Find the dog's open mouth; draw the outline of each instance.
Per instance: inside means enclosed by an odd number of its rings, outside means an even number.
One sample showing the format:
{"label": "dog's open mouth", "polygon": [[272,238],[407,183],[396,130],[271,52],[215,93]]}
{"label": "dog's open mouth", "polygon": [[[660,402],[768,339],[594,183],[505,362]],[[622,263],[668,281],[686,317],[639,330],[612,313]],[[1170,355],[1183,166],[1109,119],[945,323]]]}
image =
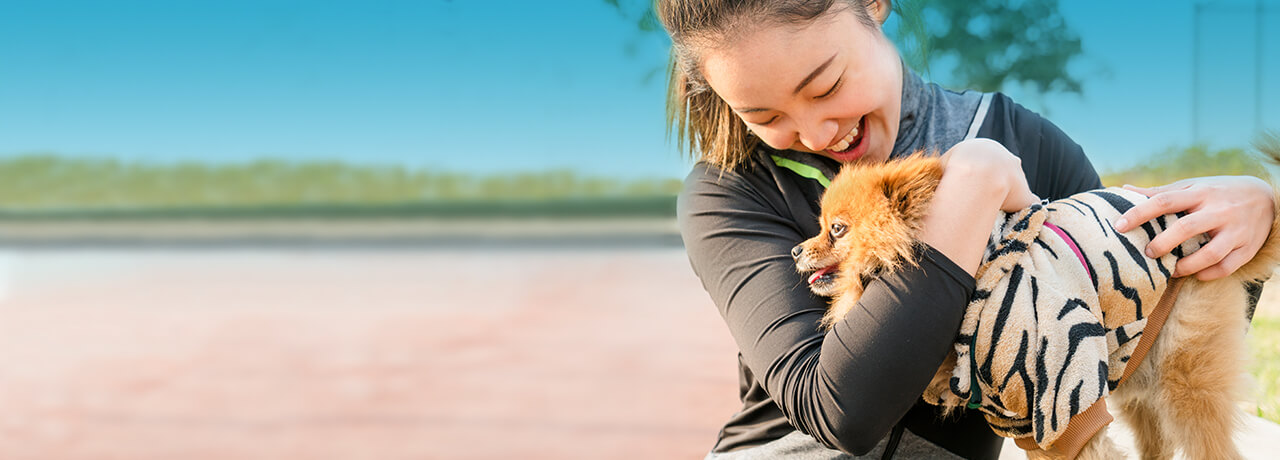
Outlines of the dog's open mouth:
{"label": "dog's open mouth", "polygon": [[808,278],[808,282],[812,289],[817,289],[829,286],[834,280],[837,266],[833,265],[818,270]]}

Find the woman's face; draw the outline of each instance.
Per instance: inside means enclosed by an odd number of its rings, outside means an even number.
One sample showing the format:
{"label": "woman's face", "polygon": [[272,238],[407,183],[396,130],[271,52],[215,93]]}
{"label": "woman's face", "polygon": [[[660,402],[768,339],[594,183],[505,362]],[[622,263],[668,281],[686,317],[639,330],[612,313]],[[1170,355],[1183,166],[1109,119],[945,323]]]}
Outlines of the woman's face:
{"label": "woman's face", "polygon": [[[883,162],[888,158],[898,131],[902,77],[901,63],[897,51],[878,29],[864,25],[853,12],[847,10],[830,14],[802,26],[780,25],[764,26],[743,33],[728,42],[703,49],[702,73],[710,87],[727,103],[757,137],[774,149],[789,149],[819,154],[843,162]],[[872,17],[878,17],[873,5]]]}

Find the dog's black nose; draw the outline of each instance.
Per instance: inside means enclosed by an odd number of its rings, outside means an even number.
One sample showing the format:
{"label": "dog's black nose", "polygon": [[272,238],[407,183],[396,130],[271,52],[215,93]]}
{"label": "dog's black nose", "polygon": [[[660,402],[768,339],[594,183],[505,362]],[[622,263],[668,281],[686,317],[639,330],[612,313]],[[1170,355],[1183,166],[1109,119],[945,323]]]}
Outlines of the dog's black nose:
{"label": "dog's black nose", "polygon": [[794,259],[798,259],[803,253],[804,249],[802,245],[797,245],[791,249],[791,254]]}

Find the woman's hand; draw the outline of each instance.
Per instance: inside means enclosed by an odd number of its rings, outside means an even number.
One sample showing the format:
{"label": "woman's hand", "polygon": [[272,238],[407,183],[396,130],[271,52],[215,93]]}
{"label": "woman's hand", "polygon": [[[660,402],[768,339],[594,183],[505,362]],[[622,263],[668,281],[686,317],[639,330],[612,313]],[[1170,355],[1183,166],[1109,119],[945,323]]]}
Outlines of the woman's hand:
{"label": "woman's hand", "polygon": [[942,157],[944,172],[922,224],[920,239],[943,254],[971,275],[975,273],[980,264],[987,240],[1001,210],[1012,211],[1020,210],[1040,201],[1029,189],[1019,159],[997,142],[985,139],[974,139],[961,142],[946,152]]}
{"label": "woman's hand", "polygon": [[1019,211],[1041,201],[1030,189],[1019,158],[1011,153],[1001,144],[993,140],[981,138],[963,140],[946,152],[942,157],[945,174],[971,174],[982,178],[983,184],[999,188],[1002,192],[1000,210],[1007,212]]}
{"label": "woman's hand", "polygon": [[1161,215],[1186,211],[1188,213],[1151,241],[1146,248],[1146,255],[1159,258],[1195,235],[1206,233],[1212,238],[1205,246],[1177,262],[1173,276],[1185,276],[1196,274],[1198,279],[1206,281],[1226,277],[1254,257],[1269,234],[1276,207],[1274,190],[1264,180],[1248,176],[1217,176],[1181,180],[1168,185],[1150,188],[1143,188],[1128,185],[1124,187],[1152,198],[1127,210],[1115,224],[1116,231],[1126,232]]}

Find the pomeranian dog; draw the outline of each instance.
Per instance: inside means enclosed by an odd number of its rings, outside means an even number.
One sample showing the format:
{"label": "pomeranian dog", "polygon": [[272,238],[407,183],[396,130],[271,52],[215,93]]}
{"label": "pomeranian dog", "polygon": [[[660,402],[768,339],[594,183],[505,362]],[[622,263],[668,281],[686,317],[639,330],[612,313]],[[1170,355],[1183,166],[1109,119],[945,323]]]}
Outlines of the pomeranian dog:
{"label": "pomeranian dog", "polygon": [[[1241,458],[1231,438],[1238,422],[1237,396],[1244,382],[1244,334],[1248,327],[1246,282],[1260,282],[1270,277],[1280,259],[1280,234],[1274,221],[1270,235],[1255,258],[1226,278],[1210,281],[1170,277],[1176,258],[1189,254],[1206,241],[1204,235],[1159,258],[1147,258],[1140,249],[1179,217],[1169,214],[1124,234],[1116,232],[1111,223],[1145,196],[1122,189],[1104,189],[1034,206],[998,221],[976,277],[977,286],[954,346],[923,396],[949,413],[958,408],[981,409],[997,434],[1015,439],[1031,458],[1125,458],[1105,434],[1108,400],[1131,426],[1143,458],[1170,458],[1179,447],[1189,459]],[[844,317],[863,293],[864,284],[876,276],[916,264],[921,223],[944,171],[940,158],[917,155],[883,164],[845,167],[830,184],[821,201],[820,234],[800,244],[793,252],[799,272],[807,274],[811,290],[832,300],[822,325],[827,328]],[[1260,146],[1273,162],[1280,162],[1280,141]]]}

